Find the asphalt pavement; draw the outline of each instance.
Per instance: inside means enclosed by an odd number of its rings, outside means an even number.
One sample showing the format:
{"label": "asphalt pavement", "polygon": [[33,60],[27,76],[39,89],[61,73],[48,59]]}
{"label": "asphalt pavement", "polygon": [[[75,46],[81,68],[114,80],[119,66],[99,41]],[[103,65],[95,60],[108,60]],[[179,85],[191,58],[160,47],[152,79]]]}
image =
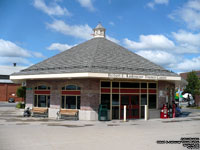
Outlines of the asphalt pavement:
{"label": "asphalt pavement", "polygon": [[159,150],[187,150],[188,148],[182,142],[188,142],[181,139],[196,138],[196,142],[199,142],[198,138],[200,138],[200,111],[186,108],[182,111],[185,113],[189,112],[189,114],[183,117],[168,119],[151,119],[147,121],[143,119],[131,120],[124,122],[122,120],[104,121],[103,122],[97,121],[79,121],[59,120],[44,118],[33,118],[35,117],[26,118],[22,117],[23,110],[16,109],[13,104],[8,103],[6,104],[0,103],[0,127],[0,150],[50,150],[57,150],[61,149],[65,150],[108,150],[112,149],[119,150],[126,149]]}

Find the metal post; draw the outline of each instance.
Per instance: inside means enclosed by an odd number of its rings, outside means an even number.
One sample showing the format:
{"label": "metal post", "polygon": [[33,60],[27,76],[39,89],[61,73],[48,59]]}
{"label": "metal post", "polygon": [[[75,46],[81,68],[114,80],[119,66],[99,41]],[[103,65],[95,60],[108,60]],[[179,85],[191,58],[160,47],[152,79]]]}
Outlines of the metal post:
{"label": "metal post", "polygon": [[124,105],[124,122],[126,122],[126,105]]}
{"label": "metal post", "polygon": [[148,120],[148,107],[149,106],[145,105],[145,120]]}

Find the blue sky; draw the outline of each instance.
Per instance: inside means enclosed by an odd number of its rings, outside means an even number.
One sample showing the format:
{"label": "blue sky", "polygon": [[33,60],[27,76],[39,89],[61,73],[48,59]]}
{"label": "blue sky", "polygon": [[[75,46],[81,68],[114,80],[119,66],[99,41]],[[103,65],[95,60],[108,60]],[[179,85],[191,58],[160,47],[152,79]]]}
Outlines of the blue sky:
{"label": "blue sky", "polygon": [[75,45],[79,44],[92,38],[93,29],[100,21],[106,29],[106,35],[107,39],[111,40],[148,59],[164,67],[177,73],[194,70],[200,70],[200,0],[0,0],[0,71],[6,74],[6,69],[9,69],[15,61],[20,69],[35,64]]}

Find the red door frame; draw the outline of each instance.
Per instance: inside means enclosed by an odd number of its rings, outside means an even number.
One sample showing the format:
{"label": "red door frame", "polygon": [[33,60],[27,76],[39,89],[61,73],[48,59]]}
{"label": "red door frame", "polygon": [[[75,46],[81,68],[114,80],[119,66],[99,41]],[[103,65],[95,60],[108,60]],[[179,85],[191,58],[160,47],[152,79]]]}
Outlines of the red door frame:
{"label": "red door frame", "polygon": [[[121,94],[120,99],[120,115],[120,119],[123,119],[123,114],[121,114],[122,113],[121,110],[124,109],[124,105],[121,105],[122,103],[121,104],[122,100],[122,96],[129,96],[129,105],[127,105],[127,110],[125,111],[128,111],[126,118],[129,119],[139,119],[139,110],[140,112],[139,107],[139,97],[140,99],[139,94]],[[131,102],[131,96],[138,96],[138,105],[132,105]],[[131,110],[134,109],[138,109],[138,115],[136,116],[132,116],[131,114]]]}

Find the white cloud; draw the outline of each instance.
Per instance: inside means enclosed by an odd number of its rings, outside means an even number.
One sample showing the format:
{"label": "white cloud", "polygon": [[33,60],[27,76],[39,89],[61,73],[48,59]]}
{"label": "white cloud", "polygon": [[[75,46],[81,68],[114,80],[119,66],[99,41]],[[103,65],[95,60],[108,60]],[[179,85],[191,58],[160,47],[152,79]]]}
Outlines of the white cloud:
{"label": "white cloud", "polygon": [[172,64],[178,63],[177,62],[177,58],[173,55],[169,53],[163,51],[147,50],[143,50],[145,51],[140,51],[136,52],[138,55],[142,56],[147,59],[155,63],[164,67],[168,67],[167,68]]}
{"label": "white cloud", "polygon": [[200,56],[190,59],[186,59],[181,62],[176,65],[178,66],[174,66],[174,69],[180,70],[185,72],[185,71],[200,70]]}
{"label": "white cloud", "polygon": [[38,52],[31,52],[33,57],[42,58],[46,57],[42,54],[43,53]]}
{"label": "white cloud", "polygon": [[24,69],[28,67],[26,66],[18,66],[14,67],[12,66],[8,66],[0,65],[0,71],[2,75],[9,75],[16,72],[20,72],[19,71]]}
{"label": "white cloud", "polygon": [[80,4],[81,6],[86,8],[90,10],[90,11],[94,11],[95,9],[92,3],[92,0],[77,0]]}
{"label": "white cloud", "polygon": [[172,32],[172,34],[176,41],[178,41],[180,43],[185,43],[190,44],[196,46],[200,46],[200,33],[196,34],[193,34],[193,33],[182,30],[180,30],[176,33],[177,32]]}
{"label": "white cloud", "polygon": [[160,4],[168,5],[169,1],[170,0],[154,0],[152,1],[148,3],[147,2],[147,6],[153,9],[155,5],[159,4],[162,5]]}
{"label": "white cloud", "polygon": [[106,38],[111,41],[118,44],[120,43],[120,41],[114,38],[107,35]]}
{"label": "white cloud", "polygon": [[14,43],[6,40],[0,39],[0,56],[11,57],[30,57],[31,55],[28,51],[18,46]]}
{"label": "white cloud", "polygon": [[46,48],[49,50],[55,50],[64,51],[71,48],[72,47],[76,45],[61,44],[59,43],[53,43],[48,47]]}
{"label": "white cloud", "polygon": [[200,1],[198,0],[191,0],[186,3],[180,8],[176,10],[171,14],[169,16],[170,18],[175,20],[180,19],[180,21],[181,21],[185,22],[188,28],[193,30],[197,30],[200,29]]}
{"label": "white cloud", "polygon": [[49,5],[46,4],[44,0],[34,0],[34,4],[33,2],[34,7],[35,7],[40,10],[41,10],[45,13],[51,16],[53,15],[58,16],[67,15],[65,16],[69,16],[72,14],[65,8],[63,8],[56,3],[57,2],[52,3]]}
{"label": "white cloud", "polygon": [[12,65],[14,63],[28,65],[32,63],[26,58],[20,57],[0,57],[0,64],[3,65],[7,65],[11,64]]}
{"label": "white cloud", "polygon": [[92,38],[91,33],[92,35],[93,31],[92,28],[87,25],[88,24],[82,25],[70,25],[65,23],[64,21],[60,20],[56,20],[51,24],[47,23],[47,27],[51,29],[66,35],[68,35],[78,38],[85,39],[87,40]]}
{"label": "white cloud", "polygon": [[153,49],[157,49],[162,50],[171,49],[175,47],[175,46],[173,42],[163,35],[140,35],[140,41],[138,42],[132,41],[126,38],[125,37],[124,42],[125,46],[131,49],[136,50]]}
{"label": "white cloud", "polygon": [[111,21],[108,23],[112,26],[116,25],[115,24],[115,23]]}
{"label": "white cloud", "polygon": [[40,58],[45,56],[42,55],[42,53],[26,50],[27,49],[22,48],[14,43],[13,42],[1,39],[0,40],[0,64],[6,65],[15,63],[20,64],[29,65],[31,62],[27,59],[32,57],[36,57]]}

